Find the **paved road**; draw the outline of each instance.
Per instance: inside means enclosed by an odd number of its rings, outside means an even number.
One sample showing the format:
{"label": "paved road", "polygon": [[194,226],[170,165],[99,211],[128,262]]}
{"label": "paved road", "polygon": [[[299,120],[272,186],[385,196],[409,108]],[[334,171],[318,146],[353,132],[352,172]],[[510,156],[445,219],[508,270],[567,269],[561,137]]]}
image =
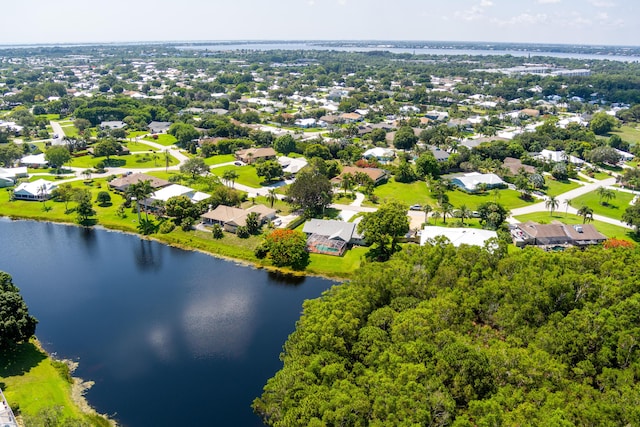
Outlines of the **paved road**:
{"label": "paved road", "polygon": [[59,122],[54,121],[50,121],[50,125],[52,129],[53,134],[58,136],[57,138],[53,138],[51,141],[52,145],[60,145],[64,144],[64,140],[65,134],[63,129]]}

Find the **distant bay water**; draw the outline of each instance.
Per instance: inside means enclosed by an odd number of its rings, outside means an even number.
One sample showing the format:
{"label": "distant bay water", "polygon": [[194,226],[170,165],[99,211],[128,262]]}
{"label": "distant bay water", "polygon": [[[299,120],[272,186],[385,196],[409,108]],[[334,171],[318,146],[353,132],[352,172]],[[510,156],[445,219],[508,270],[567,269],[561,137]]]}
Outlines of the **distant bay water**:
{"label": "distant bay water", "polygon": [[298,42],[287,43],[283,42],[252,42],[250,43],[229,43],[191,44],[177,45],[176,48],[184,50],[202,50],[216,52],[246,50],[266,51],[271,50],[315,50],[349,52],[361,52],[386,51],[399,54],[438,55],[496,56],[509,55],[517,57],[542,56],[572,59],[599,60],[606,60],[628,62],[640,61],[640,56],[634,55],[620,55],[585,53],[547,51],[535,49],[486,49],[442,48],[420,47],[413,48],[403,47],[396,47],[392,45],[378,45],[374,46],[352,45],[343,46],[330,44]]}
{"label": "distant bay water", "polygon": [[124,427],[205,426],[263,426],[262,421],[251,411],[252,400],[261,395],[264,384],[281,366],[279,354],[301,313],[303,300],[317,297],[332,285],[330,281],[315,277],[284,277],[199,253],[178,249],[123,233],[30,221],[12,221],[0,218],[0,269],[12,275],[32,313],[39,321],[36,334],[46,350],[61,358],[68,358],[80,362],[76,375],[96,383],[87,393],[88,402],[102,413],[110,414]]}

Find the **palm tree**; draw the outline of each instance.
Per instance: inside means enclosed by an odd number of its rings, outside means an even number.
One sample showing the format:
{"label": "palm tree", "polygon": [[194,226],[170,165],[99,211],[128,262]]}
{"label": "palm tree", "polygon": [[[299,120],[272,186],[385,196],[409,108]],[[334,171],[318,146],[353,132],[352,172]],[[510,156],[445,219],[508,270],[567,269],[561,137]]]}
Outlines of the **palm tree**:
{"label": "palm tree", "polygon": [[[140,222],[140,206],[154,191],[150,180],[145,180],[130,185],[127,190],[128,195],[133,199],[135,198],[137,204],[138,222]],[[148,213],[145,209],[145,217],[148,222]]]}
{"label": "palm tree", "polygon": [[557,196],[549,196],[545,202],[545,207],[550,210],[550,215],[553,215],[553,212],[557,209],[559,205],[559,200],[555,197]]}
{"label": "palm tree", "polygon": [[572,200],[570,199],[564,199],[564,203],[566,211],[565,212],[565,218],[568,214],[568,208],[572,206]]}
{"label": "palm tree", "polygon": [[422,208],[422,209],[425,214],[425,223],[428,223],[428,217],[429,213],[433,211],[433,207],[428,204],[425,204]]}
{"label": "palm tree", "polygon": [[577,211],[578,215],[579,215],[583,217],[583,223],[589,222],[593,220],[593,209],[592,209],[585,205],[584,205]]}
{"label": "palm tree", "polygon": [[168,172],[168,168],[170,163],[170,158],[169,151],[167,148],[164,152],[165,164],[165,172]]}
{"label": "palm tree", "polygon": [[273,208],[273,206],[276,199],[277,201],[277,196],[276,189],[274,188],[270,188],[272,189],[269,189],[267,194],[266,197],[267,199],[270,203],[270,207]]}
{"label": "palm tree", "polygon": [[596,192],[600,199],[600,205],[604,205],[608,204],[609,201],[615,198],[616,198],[616,194],[614,190],[609,189],[605,187],[600,186],[596,191]]}
{"label": "palm tree", "polygon": [[464,203],[463,205],[461,205],[458,211],[462,224],[464,225],[464,223],[465,219],[470,218],[471,218],[472,212]]}
{"label": "palm tree", "polygon": [[230,170],[226,170],[223,174],[223,179],[228,182],[226,183],[230,185],[233,189],[235,181],[238,177],[239,176],[237,172],[235,170],[231,169]]}
{"label": "palm tree", "polygon": [[446,224],[446,219],[447,215],[451,216],[453,212],[453,207],[450,203],[446,202],[440,206],[440,211],[442,215],[443,220],[443,224]]}
{"label": "palm tree", "polygon": [[354,182],[354,178],[353,174],[349,173],[347,173],[342,175],[342,179],[341,186],[344,191],[344,195],[345,194],[352,188]]}

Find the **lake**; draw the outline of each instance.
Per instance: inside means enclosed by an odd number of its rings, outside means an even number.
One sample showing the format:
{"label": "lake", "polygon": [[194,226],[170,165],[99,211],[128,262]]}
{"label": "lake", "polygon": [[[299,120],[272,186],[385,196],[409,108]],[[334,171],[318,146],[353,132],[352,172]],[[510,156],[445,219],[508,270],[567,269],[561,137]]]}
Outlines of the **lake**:
{"label": "lake", "polygon": [[333,283],[316,277],[298,278],[282,277],[196,252],[181,250],[126,234],[47,223],[0,219],[0,269],[12,275],[33,315],[39,320],[36,334],[46,350],[60,358],[68,358],[80,362],[75,375],[96,383],[86,396],[98,412],[113,415],[123,426],[262,426],[261,420],[250,409],[251,401],[261,394],[263,384],[282,366],[278,358],[287,337],[294,329],[305,299],[317,297]]}

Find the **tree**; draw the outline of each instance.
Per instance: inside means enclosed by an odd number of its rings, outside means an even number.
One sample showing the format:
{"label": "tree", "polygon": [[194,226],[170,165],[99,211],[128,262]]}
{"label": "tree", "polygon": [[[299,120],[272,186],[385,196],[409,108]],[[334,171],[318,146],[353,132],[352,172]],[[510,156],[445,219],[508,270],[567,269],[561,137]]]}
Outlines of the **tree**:
{"label": "tree", "polygon": [[496,229],[500,227],[507,217],[509,213],[501,204],[493,202],[486,202],[478,206],[478,214],[480,219],[480,223],[484,226],[491,229]]}
{"label": "tree", "polygon": [[235,181],[239,176],[239,175],[236,170],[232,169],[224,170],[222,178],[226,181],[227,181],[227,185],[230,185],[233,189]]}
{"label": "tree", "polygon": [[87,129],[91,127],[91,122],[88,120],[83,118],[79,118],[75,120],[74,121],[74,125],[80,134],[83,134]]}
{"label": "tree", "polygon": [[185,148],[189,148],[190,143],[200,137],[200,133],[197,131],[193,125],[184,123],[173,123],[167,132],[173,136],[177,139],[179,145]]}
{"label": "tree", "polygon": [[96,200],[99,205],[100,206],[106,206],[110,204],[111,202],[111,197],[108,191],[100,191],[97,196]]}
{"label": "tree", "polygon": [[97,157],[106,157],[107,164],[111,163],[110,162],[110,156],[115,155],[121,150],[121,144],[113,139],[106,139],[97,143],[94,147],[94,155]]}
{"label": "tree", "polygon": [[267,193],[266,197],[270,204],[270,208],[273,208],[274,202],[278,199],[277,194],[277,190],[274,188],[270,188]]}
{"label": "tree", "polygon": [[425,204],[424,206],[423,204],[422,210],[425,214],[425,218],[424,222],[427,223],[428,223],[428,219],[429,213],[433,211],[433,207],[430,205],[429,204]]}
{"label": "tree", "polygon": [[186,196],[175,196],[170,198],[169,198],[165,204],[165,212],[167,216],[172,217],[177,225],[181,225],[185,218],[190,218],[195,219],[199,218],[200,212],[197,206]]}
{"label": "tree", "polygon": [[617,124],[616,118],[604,112],[601,112],[594,114],[589,125],[591,130],[597,135],[605,135],[611,131]]}
{"label": "tree", "polygon": [[601,146],[593,149],[589,154],[589,158],[592,162],[601,164],[605,163],[613,165],[617,164],[621,159],[621,155],[613,147],[605,146]]}
{"label": "tree", "polygon": [[369,244],[376,244],[378,251],[378,258],[382,260],[388,259],[393,253],[397,251],[397,242],[398,238],[405,235],[409,230],[409,221],[407,215],[408,206],[396,201],[391,201],[383,204],[377,211],[365,214],[358,226],[358,230]]}
{"label": "tree", "polygon": [[464,226],[464,224],[465,219],[471,218],[472,214],[472,211],[464,204],[462,205],[461,205],[457,212],[456,211],[457,215],[461,220],[461,222]]}
{"label": "tree", "polygon": [[395,148],[400,149],[408,150],[412,149],[418,140],[418,138],[415,134],[412,128],[408,126],[403,126],[397,131],[394,137],[394,144]]}
{"label": "tree", "polygon": [[309,255],[306,249],[306,235],[300,231],[285,229],[277,229],[268,234],[265,239],[264,244],[268,251],[269,257],[274,265],[279,267],[284,266],[290,266],[296,269],[302,269],[308,264]]}
{"label": "tree", "polygon": [[582,206],[582,207],[578,209],[577,213],[578,215],[583,217],[583,223],[589,222],[593,220],[593,209],[585,205]]}
{"label": "tree", "polygon": [[308,217],[324,212],[324,209],[331,203],[332,197],[332,185],[328,178],[320,173],[317,168],[305,167],[297,174],[296,179],[289,187],[287,191],[288,202],[293,206],[299,209],[303,209]]}
{"label": "tree", "polygon": [[283,169],[279,162],[275,160],[266,160],[268,161],[259,162],[255,164],[256,172],[257,175],[264,178],[268,182],[281,178],[283,174]]}
{"label": "tree", "polygon": [[553,212],[559,207],[559,203],[560,203],[556,196],[548,196],[545,202],[545,208],[549,209],[550,213],[550,215],[553,215]]}
{"label": "tree", "polygon": [[0,144],[0,165],[4,167],[12,167],[13,163],[17,160],[21,158],[23,154],[21,148],[14,142],[8,143]]}
{"label": "tree", "polygon": [[212,228],[212,237],[215,239],[219,239],[223,238],[223,231],[222,227],[218,224],[214,224]]}
{"label": "tree", "polygon": [[355,181],[355,176],[350,173],[346,173],[341,175],[341,181],[340,185],[346,195],[347,191],[351,190],[353,185]]}
{"label": "tree", "polygon": [[531,186],[532,188],[531,182],[526,174],[522,173],[517,175],[514,180],[514,184],[516,188],[516,190],[520,192],[523,199],[528,200],[531,196]]}
{"label": "tree", "polygon": [[635,235],[640,235],[640,204],[636,203],[626,208],[626,209],[622,216],[622,221],[628,225],[635,228]]}
{"label": "tree", "polygon": [[66,147],[62,146],[53,146],[46,150],[45,154],[45,158],[51,166],[56,167],[58,174],[64,164],[71,160],[71,156],[69,151]]}
{"label": "tree", "polygon": [[80,224],[85,224],[90,217],[96,215],[91,199],[91,194],[89,190],[85,189],[76,189],[74,196],[74,200],[77,204],[75,211],[77,218],[77,222]]}
{"label": "tree", "polygon": [[[127,189],[126,193],[127,197],[133,199],[135,198],[137,206],[138,223],[142,222],[141,221],[140,214],[140,207],[144,202],[154,191],[150,180],[144,180],[130,185]],[[145,217],[147,221],[148,219],[147,210],[145,210]]]}
{"label": "tree", "polygon": [[209,167],[208,167],[203,159],[198,157],[193,157],[186,160],[180,167],[180,172],[191,175],[192,179],[196,180],[195,179],[198,175],[203,174],[209,171]]}
{"label": "tree", "polygon": [[260,231],[261,222],[260,221],[260,216],[261,215],[256,212],[251,212],[247,215],[246,220],[246,225],[248,233],[253,235],[254,234],[258,234]]}
{"label": "tree", "polygon": [[35,334],[37,320],[28,313],[28,308],[21,295],[18,287],[13,284],[12,277],[7,273],[0,271],[0,350],[5,350],[18,343],[26,341]]}
{"label": "tree", "polygon": [[278,152],[287,155],[292,152],[296,151],[296,143],[294,138],[290,134],[286,134],[276,138],[273,144],[273,149]]}
{"label": "tree", "polygon": [[556,179],[562,181],[567,180],[568,176],[568,170],[566,164],[559,162],[554,165],[551,172],[552,176]]}
{"label": "tree", "polygon": [[417,178],[416,174],[412,166],[409,162],[405,161],[401,161],[400,165],[398,167],[395,175],[395,179],[397,182],[406,183],[414,182]]}
{"label": "tree", "polygon": [[572,200],[570,199],[564,199],[563,204],[564,202],[565,208],[565,217],[568,213],[568,208],[572,206]]}
{"label": "tree", "polygon": [[417,175],[423,178],[428,175],[433,178],[439,177],[440,171],[440,167],[434,155],[431,151],[426,151],[421,154],[415,162],[415,167]]}
{"label": "tree", "polygon": [[447,216],[451,216],[453,213],[453,206],[448,202],[443,202],[438,208],[438,209],[442,216],[443,222],[443,224],[446,224],[446,220]]}
{"label": "tree", "polygon": [[64,183],[54,189],[51,193],[52,198],[57,201],[65,203],[65,213],[69,211],[68,206],[68,202],[72,201],[75,190],[70,183]]}
{"label": "tree", "polygon": [[596,189],[596,194],[598,195],[599,199],[599,203],[602,205],[607,205],[609,201],[610,201],[616,198],[616,193],[614,190],[604,187],[601,186]]}
{"label": "tree", "polygon": [[330,151],[328,147],[322,144],[311,144],[307,146],[304,152],[304,156],[308,159],[313,159],[311,158],[317,157],[321,158],[325,160],[329,160],[333,158]]}

